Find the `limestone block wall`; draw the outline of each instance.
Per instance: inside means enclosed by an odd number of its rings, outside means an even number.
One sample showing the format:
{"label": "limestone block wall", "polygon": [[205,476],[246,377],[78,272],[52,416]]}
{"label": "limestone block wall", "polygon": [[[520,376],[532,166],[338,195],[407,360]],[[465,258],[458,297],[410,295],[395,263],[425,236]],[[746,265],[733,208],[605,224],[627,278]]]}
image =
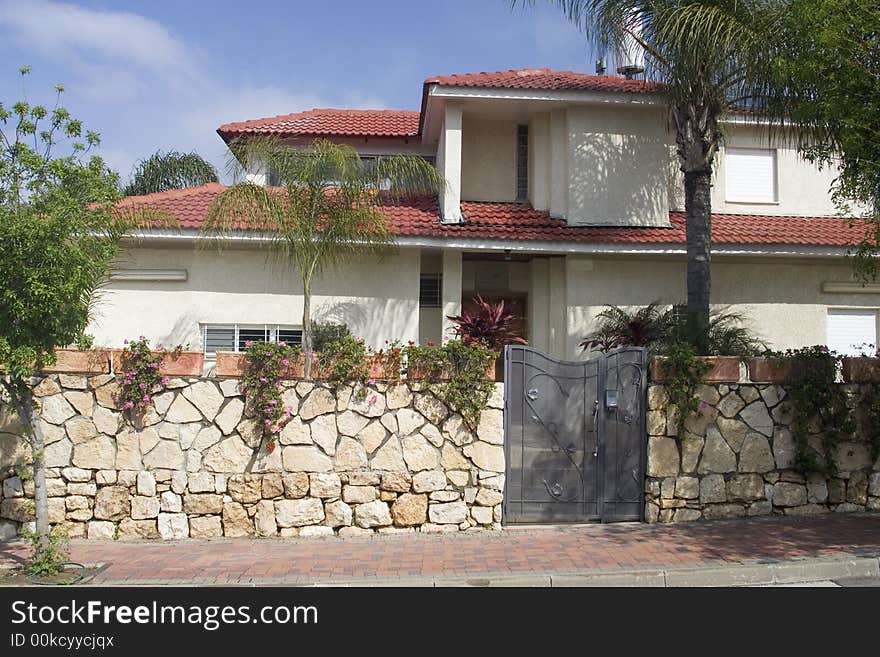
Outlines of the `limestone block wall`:
{"label": "limestone block wall", "polygon": [[[502,384],[497,385],[475,434],[424,384],[372,385],[362,398],[351,384],[336,388],[317,383],[284,382],[284,404],[297,410],[272,452],[266,450],[254,420],[244,416],[244,402],[237,379],[173,378],[137,429],[124,419],[112,400],[117,385],[111,375],[50,374],[34,388],[47,445],[44,452],[51,523],[65,525],[70,536],[97,539],[166,539],[259,536],[345,535],[410,531],[441,532],[500,527],[504,476]],[[32,455],[8,406],[0,406],[0,539],[9,538],[33,520],[33,485],[28,476]]]}
{"label": "limestone block wall", "polygon": [[[650,385],[648,393],[648,458],[646,488],[646,519],[650,522],[669,522],[777,514],[800,515],[836,512],[880,511],[880,459],[872,458],[870,444],[860,432],[840,441],[831,457],[838,468],[836,475],[829,477],[818,474],[802,475],[794,470],[795,448],[790,429],[793,414],[783,385],[731,384],[700,385],[698,392],[703,415],[687,419],[684,435],[680,441],[676,438],[676,420],[668,410],[668,400],[663,385]],[[847,384],[853,405],[869,389]],[[817,433],[809,441],[818,450],[821,444]]]}

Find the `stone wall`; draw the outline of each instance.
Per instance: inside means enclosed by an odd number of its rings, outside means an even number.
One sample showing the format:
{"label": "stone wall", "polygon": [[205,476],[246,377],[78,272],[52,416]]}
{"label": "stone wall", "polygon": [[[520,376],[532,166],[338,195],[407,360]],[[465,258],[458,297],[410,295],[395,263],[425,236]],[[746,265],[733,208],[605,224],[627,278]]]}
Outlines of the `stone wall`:
{"label": "stone wall", "polygon": [[[475,436],[424,384],[372,385],[360,396],[352,384],[337,388],[304,382],[285,382],[284,403],[297,413],[280,435],[278,448],[267,452],[254,420],[243,417],[244,404],[237,380],[173,379],[135,430],[114,407],[116,384],[111,375],[51,374],[34,388],[46,441],[45,458],[51,522],[65,524],[70,536],[94,539],[164,539],[255,536],[342,535],[411,531],[438,532],[500,527],[504,474],[502,384],[497,384]],[[27,476],[31,453],[9,408],[0,406],[0,539],[9,537],[33,520],[33,485]]]}
{"label": "stone wall", "polygon": [[[832,457],[838,470],[834,477],[812,474],[806,477],[794,471],[795,447],[790,430],[791,412],[784,385],[738,384],[708,384],[699,386],[702,416],[687,419],[681,441],[676,439],[676,418],[667,410],[668,400],[663,385],[650,385],[648,395],[648,457],[646,491],[646,518],[650,523],[778,514],[801,515],[835,512],[880,511],[880,459],[872,460],[869,442],[859,433],[839,442]],[[854,405],[864,391],[857,385],[847,385],[850,399]],[[822,449],[817,433],[809,441],[818,450]]]}

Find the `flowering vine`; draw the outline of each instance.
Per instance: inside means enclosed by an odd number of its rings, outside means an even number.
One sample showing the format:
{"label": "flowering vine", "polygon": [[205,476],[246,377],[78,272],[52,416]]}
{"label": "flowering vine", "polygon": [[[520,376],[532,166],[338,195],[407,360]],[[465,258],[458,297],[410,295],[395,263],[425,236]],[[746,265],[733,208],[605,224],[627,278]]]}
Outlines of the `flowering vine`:
{"label": "flowering vine", "polygon": [[145,412],[157,394],[161,393],[169,382],[169,378],[160,373],[161,367],[169,357],[176,358],[184,347],[178,346],[169,352],[160,344],[155,351],[150,349],[149,340],[142,335],[136,340],[126,340],[121,359],[122,371],[116,375],[116,381],[119,385],[119,391],[114,397],[115,404],[130,415],[139,415]]}
{"label": "flowering vine", "polygon": [[282,399],[282,379],[290,376],[290,371],[300,358],[300,349],[281,342],[273,343],[248,341],[246,345],[245,368],[242,384],[246,402],[246,413],[256,418],[260,425],[263,437],[270,452],[275,449],[277,437],[292,417],[294,412],[291,408],[285,408]]}

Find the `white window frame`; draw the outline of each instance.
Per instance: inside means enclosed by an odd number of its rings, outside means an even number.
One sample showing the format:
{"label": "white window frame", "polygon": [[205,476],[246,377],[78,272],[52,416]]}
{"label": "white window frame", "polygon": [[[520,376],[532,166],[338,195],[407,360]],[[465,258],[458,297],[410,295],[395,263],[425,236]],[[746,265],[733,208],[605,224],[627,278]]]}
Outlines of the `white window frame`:
{"label": "white window frame", "polygon": [[[836,313],[846,313],[873,314],[875,319],[874,323],[875,333],[873,342],[874,350],[880,350],[880,308],[847,306],[828,306],[826,310],[826,346],[830,341],[830,336],[828,333],[828,319],[831,314]],[[866,347],[866,352],[869,351]]]}
{"label": "white window frame", "polygon": [[240,341],[240,332],[242,329],[247,330],[261,329],[267,337],[269,342],[277,342],[278,330],[302,331],[302,327],[298,325],[266,324],[248,323],[220,323],[202,322],[200,329],[202,341],[202,350],[206,359],[211,360],[216,358],[216,352],[207,352],[207,332],[209,328],[222,329],[232,329],[234,333],[233,336],[233,353],[242,353],[238,348]]}
{"label": "white window frame", "polygon": [[[758,148],[733,146],[725,149],[725,201],[729,203],[759,205],[779,205],[779,200],[778,150],[770,148]],[[730,162],[730,156],[737,153],[755,153],[770,154],[772,158],[772,179],[773,195],[771,199],[751,197],[741,191],[737,192],[731,189]]]}

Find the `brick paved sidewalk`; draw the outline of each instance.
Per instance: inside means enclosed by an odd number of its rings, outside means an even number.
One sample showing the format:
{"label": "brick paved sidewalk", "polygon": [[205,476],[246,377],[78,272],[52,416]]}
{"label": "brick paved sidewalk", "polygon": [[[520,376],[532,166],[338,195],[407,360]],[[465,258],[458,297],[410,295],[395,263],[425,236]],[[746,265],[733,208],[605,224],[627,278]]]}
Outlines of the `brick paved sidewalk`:
{"label": "brick paved sidewalk", "polygon": [[[880,513],[792,518],[779,517],[666,525],[622,524],[520,529],[450,535],[403,534],[365,538],[223,539],[164,542],[122,542],[72,541],[71,559],[80,563],[105,565],[91,583],[97,585],[129,585],[171,583],[186,585],[269,585],[322,584],[381,581],[416,582],[444,578],[577,574],[624,569],[702,567],[707,568],[803,559],[880,556]],[[18,562],[27,549],[20,543],[0,543],[0,565]]]}

